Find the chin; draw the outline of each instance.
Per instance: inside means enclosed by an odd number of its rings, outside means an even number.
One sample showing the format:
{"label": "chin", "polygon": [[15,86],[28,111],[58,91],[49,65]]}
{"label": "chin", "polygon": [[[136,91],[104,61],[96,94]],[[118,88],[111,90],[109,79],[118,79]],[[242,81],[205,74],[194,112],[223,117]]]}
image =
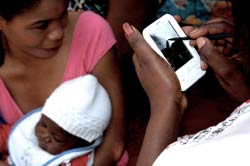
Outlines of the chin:
{"label": "chin", "polygon": [[58,52],[60,47],[58,47],[51,49],[47,49],[45,50],[48,55],[51,56],[56,55]]}
{"label": "chin", "polygon": [[47,147],[46,144],[45,144],[41,142],[39,142],[39,147],[45,151],[47,151]]}
{"label": "chin", "polygon": [[40,49],[39,53],[33,54],[30,55],[36,59],[48,59],[56,55],[57,55],[58,51],[59,50],[52,51],[48,51],[43,49],[42,52]]}

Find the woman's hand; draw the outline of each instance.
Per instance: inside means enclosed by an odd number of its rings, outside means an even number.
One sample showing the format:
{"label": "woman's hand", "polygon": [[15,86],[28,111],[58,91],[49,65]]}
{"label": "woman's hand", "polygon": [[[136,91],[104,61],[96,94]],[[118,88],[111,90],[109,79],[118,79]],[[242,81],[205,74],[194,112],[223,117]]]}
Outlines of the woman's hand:
{"label": "woman's hand", "polygon": [[165,101],[169,98],[176,98],[180,99],[183,94],[181,93],[179,81],[175,73],[170,65],[164,61],[161,57],[156,54],[146,42],[143,38],[141,34],[132,26],[126,23],[122,25],[129,43],[135,52],[133,57],[133,61],[135,66],[136,72],[142,85],[148,96],[151,101],[155,102],[159,102],[160,99]]}
{"label": "woman's hand", "polygon": [[186,108],[187,104],[186,98],[181,91],[180,84],[175,73],[170,65],[163,60],[160,56],[158,56],[146,42],[138,31],[138,30],[126,23],[123,26],[127,40],[134,51],[133,60],[136,71],[140,81],[149,98],[150,102],[151,112],[149,120],[143,142],[142,146],[137,162],[137,166],[151,166],[154,161],[163,150],[168,145],[177,139],[178,132],[179,128],[179,124],[183,114],[184,109]]}
{"label": "woman's hand", "polygon": [[196,44],[197,44],[202,61],[201,66],[202,69],[206,69],[209,67],[208,66],[212,68],[221,85],[224,89],[232,98],[239,102],[243,102],[248,99],[249,99],[250,95],[249,87],[246,82],[245,76],[240,69],[236,66],[235,62],[226,57],[219,51],[217,47],[212,44],[207,38],[201,37],[196,40]]}
{"label": "woman's hand", "polygon": [[[212,34],[231,33],[233,33],[233,29],[234,27],[233,22],[232,20],[228,20],[224,18],[215,18],[198,27],[187,26],[183,27],[184,32],[189,36],[196,39],[196,38],[206,36],[204,35]],[[233,52],[232,38],[233,36],[232,37],[228,37],[223,39],[215,40],[212,41],[219,51],[225,55],[223,56],[231,56]],[[196,42],[195,41],[191,41],[190,44],[194,46],[196,46]]]}

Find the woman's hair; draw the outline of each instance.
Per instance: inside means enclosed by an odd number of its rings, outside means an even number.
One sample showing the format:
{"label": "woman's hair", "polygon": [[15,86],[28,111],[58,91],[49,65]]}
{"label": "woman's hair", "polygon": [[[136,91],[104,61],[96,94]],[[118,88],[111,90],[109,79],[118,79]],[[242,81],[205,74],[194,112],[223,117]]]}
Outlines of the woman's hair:
{"label": "woman's hair", "polygon": [[[4,18],[7,21],[11,21],[14,17],[27,11],[33,8],[37,5],[39,5],[41,0],[0,0],[0,17]],[[3,64],[4,60],[4,54],[5,54],[2,41],[3,40],[2,35],[3,35],[0,29],[0,66]]]}
{"label": "woman's hair", "polygon": [[24,12],[29,10],[33,8],[37,5],[39,5],[41,0],[1,0],[0,3],[0,16],[4,18],[5,20],[10,21],[11,21],[11,19],[20,14],[24,13]]}

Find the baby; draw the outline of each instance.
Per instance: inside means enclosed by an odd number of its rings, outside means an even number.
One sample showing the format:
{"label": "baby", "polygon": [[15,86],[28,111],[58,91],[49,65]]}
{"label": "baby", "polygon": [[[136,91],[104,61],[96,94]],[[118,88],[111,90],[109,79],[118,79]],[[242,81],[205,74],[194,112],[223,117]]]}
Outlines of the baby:
{"label": "baby", "polygon": [[[92,165],[94,150],[102,141],[103,132],[104,132],[108,125],[111,117],[111,105],[109,97],[104,88],[100,85],[95,77],[91,75],[86,75],[62,83],[51,95],[47,100],[43,108],[33,111],[25,116],[15,124],[9,136],[8,144],[10,161],[16,165],[21,166],[33,166],[44,165],[48,166],[64,164],[79,165],[79,161],[83,165]],[[76,158],[72,162],[72,158]],[[85,157],[78,157],[85,155]]]}

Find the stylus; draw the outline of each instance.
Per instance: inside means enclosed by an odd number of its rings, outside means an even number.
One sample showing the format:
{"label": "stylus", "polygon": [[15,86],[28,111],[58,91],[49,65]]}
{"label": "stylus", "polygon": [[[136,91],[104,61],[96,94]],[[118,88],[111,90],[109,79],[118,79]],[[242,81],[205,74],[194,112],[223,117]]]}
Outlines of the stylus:
{"label": "stylus", "polygon": [[[230,37],[232,37],[232,34],[230,33],[224,33],[220,34],[214,34],[208,35],[210,34],[203,36],[206,37],[211,40],[216,40],[225,38]],[[170,40],[194,40],[196,39],[186,36],[188,37],[178,37],[167,39]]]}

